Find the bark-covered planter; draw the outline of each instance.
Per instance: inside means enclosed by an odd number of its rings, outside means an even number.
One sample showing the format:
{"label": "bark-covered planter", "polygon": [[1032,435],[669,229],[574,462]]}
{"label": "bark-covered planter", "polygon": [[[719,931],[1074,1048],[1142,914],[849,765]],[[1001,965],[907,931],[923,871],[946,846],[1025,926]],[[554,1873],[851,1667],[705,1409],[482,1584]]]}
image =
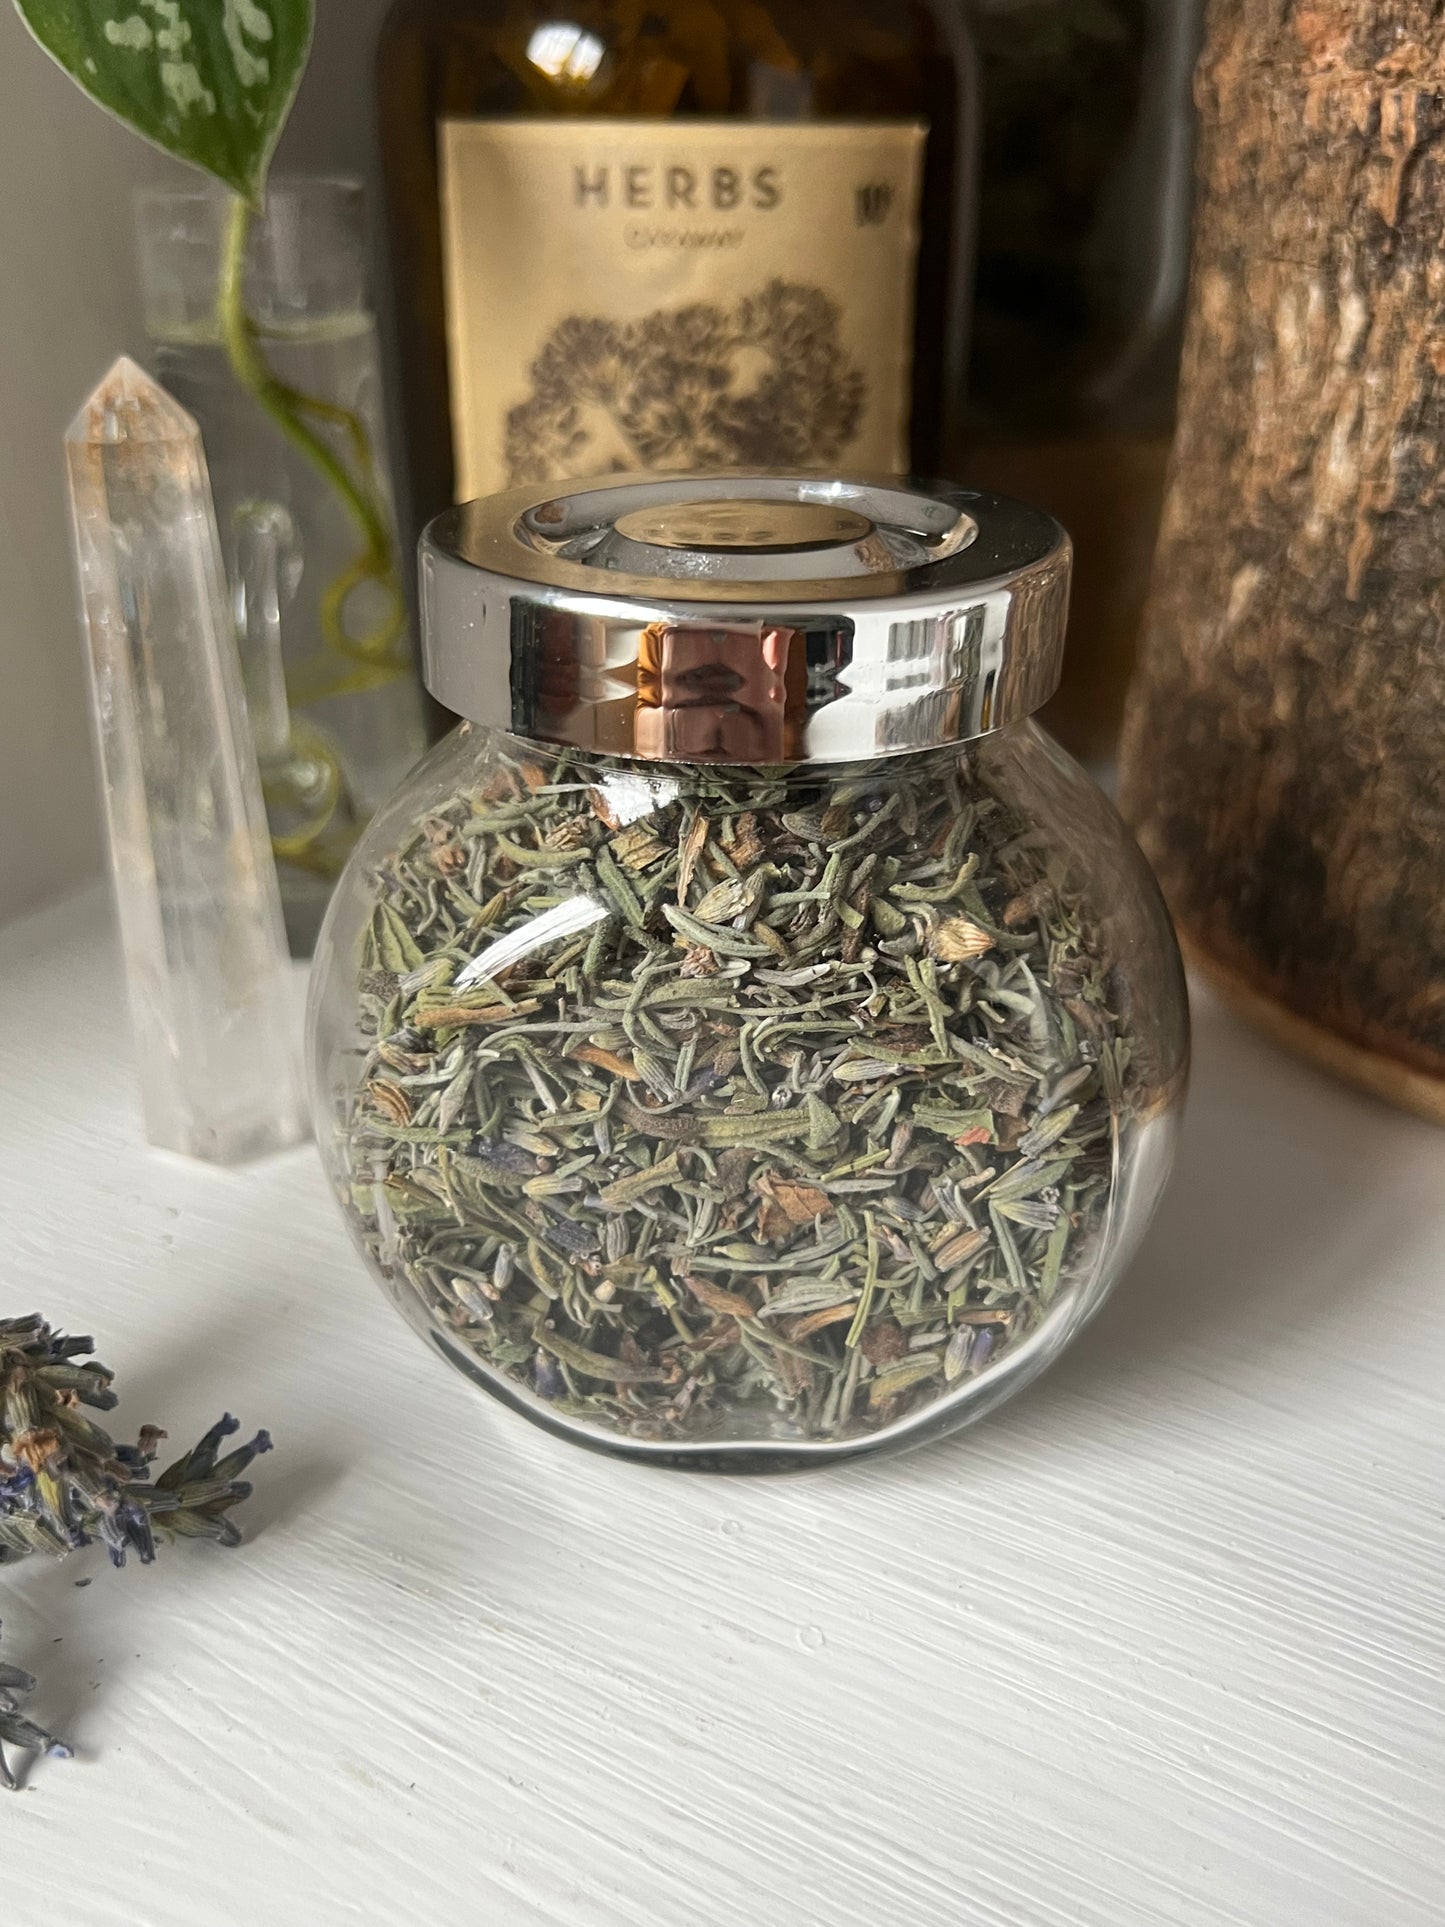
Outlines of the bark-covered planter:
{"label": "bark-covered planter", "polygon": [[1436,7],[1399,0],[1366,8],[1347,0],[1216,0],[1197,86],[1203,126],[1192,296],[1176,443],[1141,663],[1126,722],[1121,799],[1164,885],[1188,949],[1286,1040],[1393,1100],[1445,1120],[1445,781],[1445,253],[1445,26]]}

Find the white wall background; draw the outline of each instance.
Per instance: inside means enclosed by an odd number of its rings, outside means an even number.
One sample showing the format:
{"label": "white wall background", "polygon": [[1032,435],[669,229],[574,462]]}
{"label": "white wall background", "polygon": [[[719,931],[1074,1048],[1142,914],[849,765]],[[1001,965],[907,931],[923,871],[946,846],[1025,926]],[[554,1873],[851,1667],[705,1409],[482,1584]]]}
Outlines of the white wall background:
{"label": "white wall background", "polygon": [[[133,260],[130,199],[136,184],[179,176],[181,171],[85,101],[33,42],[7,0],[0,0],[0,773],[0,920],[75,886],[101,870],[103,855],[66,521],[60,437],[78,405],[118,351],[144,352]],[[278,161],[283,168],[355,170],[373,178],[371,64],[376,32],[388,0],[319,0],[316,49]]]}

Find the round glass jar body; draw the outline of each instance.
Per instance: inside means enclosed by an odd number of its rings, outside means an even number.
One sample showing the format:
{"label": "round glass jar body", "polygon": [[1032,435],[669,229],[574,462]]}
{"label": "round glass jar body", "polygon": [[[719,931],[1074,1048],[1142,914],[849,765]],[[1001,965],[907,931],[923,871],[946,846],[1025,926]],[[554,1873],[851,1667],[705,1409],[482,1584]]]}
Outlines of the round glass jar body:
{"label": "round glass jar body", "polygon": [[714,1469],[782,1469],[913,1444],[977,1417],[1043,1369],[1099,1304],[1134,1250],[1168,1171],[1187,1067],[1187,1011],[1177,949],[1152,875],[1106,798],[1038,727],[1023,719],[966,743],[860,761],[762,768],[603,756],[464,724],[430,754],[366,832],[335,895],[318,952],[310,1021],[314,1101],[322,1155],[357,1242],[407,1320],[472,1380],[555,1432],[634,1457]]}

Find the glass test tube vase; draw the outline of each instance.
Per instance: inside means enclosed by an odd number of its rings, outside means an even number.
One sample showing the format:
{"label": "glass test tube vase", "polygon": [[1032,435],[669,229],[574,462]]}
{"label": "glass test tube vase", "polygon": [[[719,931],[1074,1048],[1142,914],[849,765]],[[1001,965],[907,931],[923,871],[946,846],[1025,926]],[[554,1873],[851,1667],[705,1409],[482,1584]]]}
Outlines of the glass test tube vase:
{"label": "glass test tube vase", "polygon": [[[199,423],[204,438],[291,949],[309,955],[336,876],[362,827],[425,746],[424,706],[414,672],[384,448],[379,355],[366,284],[363,189],[348,179],[304,178],[273,183],[264,215],[251,220],[239,266],[243,347],[267,373],[265,393],[238,377],[235,316],[230,330],[222,291],[229,249],[236,249],[236,203],[219,190],[143,190],[137,201],[138,246],[147,325],[157,376]],[[336,469],[354,480],[353,497],[336,484]],[[368,538],[358,504],[372,510],[373,534]]]}

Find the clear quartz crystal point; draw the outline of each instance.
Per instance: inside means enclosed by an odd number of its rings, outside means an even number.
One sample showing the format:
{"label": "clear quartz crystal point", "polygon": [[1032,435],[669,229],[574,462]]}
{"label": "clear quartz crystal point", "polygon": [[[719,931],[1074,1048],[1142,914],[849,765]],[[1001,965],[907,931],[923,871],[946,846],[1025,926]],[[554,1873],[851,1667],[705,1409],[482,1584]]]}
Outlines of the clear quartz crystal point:
{"label": "clear quartz crystal point", "polygon": [[120,358],[81,409],[65,437],[77,563],[115,888],[148,1137],[158,1145],[218,1162],[235,1162],[294,1143],[305,1131],[294,1050],[295,1000],[255,755],[245,706],[205,457],[195,421],[132,360]]}

